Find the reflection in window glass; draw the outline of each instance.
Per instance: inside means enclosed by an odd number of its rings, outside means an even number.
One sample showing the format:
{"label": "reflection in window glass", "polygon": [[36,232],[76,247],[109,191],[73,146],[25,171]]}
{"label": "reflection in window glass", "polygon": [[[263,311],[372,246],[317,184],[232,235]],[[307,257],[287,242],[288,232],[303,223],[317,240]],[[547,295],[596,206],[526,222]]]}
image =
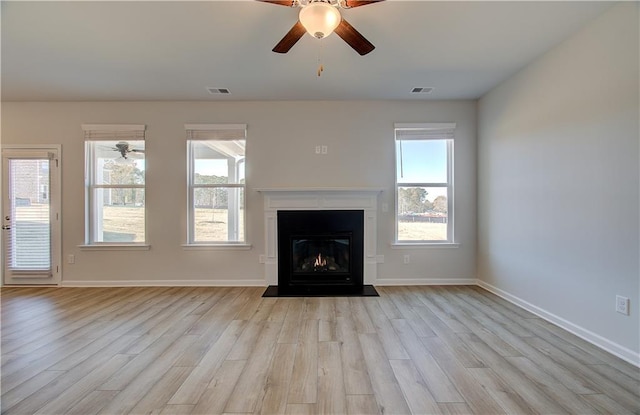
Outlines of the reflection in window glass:
{"label": "reflection in window glass", "polygon": [[145,229],[145,140],[87,140],[85,144],[86,154],[88,216],[88,243],[144,243],[146,238]]}
{"label": "reflection in window glass", "polygon": [[[396,213],[396,241],[401,242],[453,242],[452,222],[450,212],[453,205],[451,200],[453,193],[451,165],[453,146],[453,139],[433,137],[423,139],[415,137],[421,134],[414,131],[414,137],[407,139],[396,139]],[[424,137],[429,135],[430,131],[425,129]]]}
{"label": "reflection in window glass", "polygon": [[188,140],[189,152],[190,175],[189,179],[190,191],[190,204],[189,243],[237,243],[245,241],[245,200],[244,196],[245,186],[245,140],[212,139],[208,140]]}

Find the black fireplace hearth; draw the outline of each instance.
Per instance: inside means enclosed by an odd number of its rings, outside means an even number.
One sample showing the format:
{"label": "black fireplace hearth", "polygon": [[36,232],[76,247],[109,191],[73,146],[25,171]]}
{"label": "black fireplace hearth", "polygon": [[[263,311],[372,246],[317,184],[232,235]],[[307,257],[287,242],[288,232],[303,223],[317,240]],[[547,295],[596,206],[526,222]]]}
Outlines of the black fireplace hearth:
{"label": "black fireplace hearth", "polygon": [[363,285],[364,247],[364,212],[360,210],[302,210],[296,211],[289,210],[277,212],[278,250],[278,287],[270,286],[264,296],[349,295],[378,295],[372,287]]}

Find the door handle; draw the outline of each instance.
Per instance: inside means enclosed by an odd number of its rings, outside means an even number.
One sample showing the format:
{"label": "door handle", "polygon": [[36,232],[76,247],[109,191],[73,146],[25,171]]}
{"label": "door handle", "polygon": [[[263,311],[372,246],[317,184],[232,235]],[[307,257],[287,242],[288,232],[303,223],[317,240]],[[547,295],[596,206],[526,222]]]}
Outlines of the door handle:
{"label": "door handle", "polygon": [[11,228],[10,226],[6,225],[4,226],[2,226],[2,230],[10,230]]}

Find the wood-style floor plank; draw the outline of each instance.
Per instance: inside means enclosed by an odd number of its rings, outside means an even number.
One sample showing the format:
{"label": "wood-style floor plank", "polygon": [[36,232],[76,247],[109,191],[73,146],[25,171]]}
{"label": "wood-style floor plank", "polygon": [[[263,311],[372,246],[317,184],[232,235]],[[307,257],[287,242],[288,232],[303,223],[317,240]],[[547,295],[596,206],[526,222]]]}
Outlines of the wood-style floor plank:
{"label": "wood-style floor plank", "polygon": [[[258,404],[264,396],[264,387],[271,361],[275,351],[278,336],[282,326],[282,322],[277,322],[267,321],[259,337],[256,341],[254,351],[248,359],[243,372],[238,381],[224,411],[229,412],[235,412],[246,413],[253,412]],[[260,384],[260,388],[255,386]]]}
{"label": "wood-style floor plank", "polygon": [[372,415],[380,415],[379,407],[378,406],[374,395],[347,395],[346,399],[347,401],[347,413],[350,415],[361,415],[365,414]]}
{"label": "wood-style floor plank", "polygon": [[487,367],[491,368],[502,381],[510,386],[526,403],[530,407],[537,413],[542,414],[564,414],[568,412],[542,391],[535,382],[530,379],[527,375],[515,367],[495,350],[491,348],[488,344],[482,341],[479,335],[462,333],[459,336],[461,340],[465,342],[471,351],[484,361]]}
{"label": "wood-style floor plank", "polygon": [[294,360],[293,374],[289,391],[288,403],[317,403],[317,377],[319,320],[307,320],[301,322],[301,330]]}
{"label": "wood-style floor plank", "polygon": [[377,402],[381,413],[404,414],[410,414],[411,412],[391,367],[390,362],[386,357],[382,344],[377,336],[372,333],[364,333],[359,335],[361,345],[365,362],[367,367]]}
{"label": "wood-style floor plank", "polygon": [[346,395],[372,395],[373,393],[368,372],[365,365],[363,365],[364,359],[357,332],[354,324],[352,320],[349,316],[340,316],[337,323],[338,337],[341,342],[341,352],[342,366]]}
{"label": "wood-style floor plank", "polygon": [[491,368],[470,368],[469,371],[481,387],[490,394],[493,399],[509,414],[534,415],[536,412],[528,406],[526,402],[506,383],[499,378]]}
{"label": "wood-style floor plank", "polygon": [[421,376],[411,360],[391,360],[390,363],[393,371],[412,413],[417,414],[439,414],[440,412],[438,405],[424,383]]}
{"label": "wood-style floor plank", "polygon": [[261,414],[283,414],[286,410],[288,392],[292,375],[293,367],[293,360],[290,356],[295,355],[296,345],[288,343],[277,343],[272,364],[268,374],[264,397],[263,401],[258,403]]}
{"label": "wood-style floor plank", "polygon": [[422,377],[428,388],[437,402],[464,402],[464,400],[455,386],[420,340],[432,338],[418,338],[405,320],[394,320],[393,324],[399,335],[408,353]]}
{"label": "wood-style floor plank", "polygon": [[317,409],[319,413],[334,414],[347,414],[347,409],[346,396],[344,384],[344,379],[340,354],[340,346],[338,342],[319,342],[318,359],[318,380]]}
{"label": "wood-style floor plank", "polygon": [[229,398],[244,368],[246,361],[230,360],[226,360],[222,365],[208,385],[195,406],[192,411],[193,414],[204,415],[211,415],[222,414]]}
{"label": "wood-style floor plank", "polygon": [[283,321],[283,326],[280,335],[278,339],[278,343],[292,343],[296,344],[298,342],[298,338],[301,326],[302,314],[304,307],[304,299],[300,298],[290,299],[288,309]]}
{"label": "wood-style floor plank", "polygon": [[449,347],[438,337],[422,338],[421,340],[441,368],[445,371],[447,375],[474,413],[499,414],[506,414],[505,410],[484,390],[480,384],[476,382],[470,374],[468,369],[463,366],[456,358]]}
{"label": "wood-style floor plank", "polygon": [[42,414],[174,414],[406,414],[640,414],[640,369],[476,286],[422,286],[418,287],[379,287],[380,297],[332,297],[262,298],[263,287],[21,288],[3,287],[1,291],[1,409],[3,415]]}
{"label": "wood-style floor plank", "polygon": [[174,405],[197,404],[204,391],[208,388],[209,383],[224,362],[229,353],[245,328],[246,326],[245,321],[237,320],[233,320],[227,327],[220,337],[210,348],[197,366],[191,370],[186,378],[181,384],[178,389],[167,404]]}
{"label": "wood-style floor plank", "polygon": [[417,314],[415,307],[410,305],[406,299],[401,288],[403,287],[380,287],[383,288],[382,293],[386,293],[400,314],[400,318],[407,320],[418,337],[432,337],[436,335],[428,323]]}

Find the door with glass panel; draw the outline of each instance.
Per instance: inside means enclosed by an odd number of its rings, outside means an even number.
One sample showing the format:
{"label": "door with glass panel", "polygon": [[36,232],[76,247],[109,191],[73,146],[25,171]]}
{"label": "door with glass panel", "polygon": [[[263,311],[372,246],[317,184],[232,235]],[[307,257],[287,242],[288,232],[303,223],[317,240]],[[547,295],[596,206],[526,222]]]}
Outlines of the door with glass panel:
{"label": "door with glass panel", "polygon": [[3,280],[4,284],[34,285],[41,284],[57,284],[61,281],[60,262],[60,220],[59,201],[60,197],[59,176],[59,147],[45,148],[2,148],[2,242]]}

